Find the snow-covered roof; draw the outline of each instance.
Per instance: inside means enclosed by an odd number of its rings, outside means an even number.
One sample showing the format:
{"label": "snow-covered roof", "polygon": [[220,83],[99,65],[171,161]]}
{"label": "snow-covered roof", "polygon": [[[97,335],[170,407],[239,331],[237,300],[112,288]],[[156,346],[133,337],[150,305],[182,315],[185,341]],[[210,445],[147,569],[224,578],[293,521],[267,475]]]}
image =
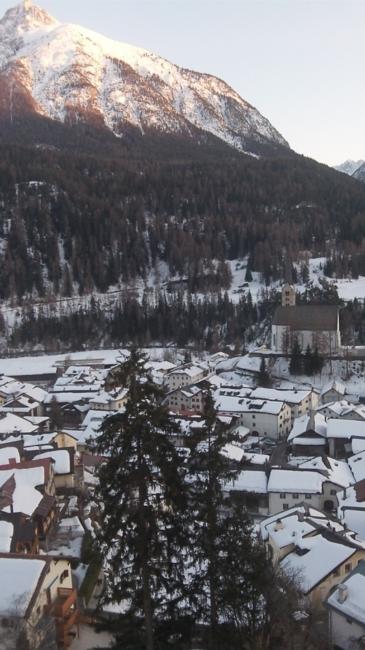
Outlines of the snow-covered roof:
{"label": "snow-covered roof", "polygon": [[282,469],[275,469],[274,467],[271,471],[268,483],[268,492],[287,492],[315,494],[322,494],[322,485],[327,480],[325,476],[318,471]]}
{"label": "snow-covered roof", "polygon": [[323,457],[319,456],[303,462],[299,465],[298,469],[312,469],[326,472],[330,481],[343,487],[347,487],[355,483],[354,476],[347,462],[327,457],[325,463]]}
{"label": "snow-covered roof", "polygon": [[40,454],[34,456],[34,460],[48,458],[50,458],[55,462],[54,469],[56,475],[68,474],[71,470],[70,455],[69,451],[64,449],[56,449],[58,450],[47,451]]}
{"label": "snow-covered roof", "polygon": [[244,450],[237,446],[231,443],[228,443],[222,448],[221,453],[225,456],[230,460],[234,460],[240,462],[244,456],[245,454]]}
{"label": "snow-covered roof", "polygon": [[36,434],[28,434],[17,436],[9,436],[3,441],[9,444],[18,443],[23,443],[25,448],[33,446],[37,446],[50,445],[54,438],[58,435],[56,431],[52,433]]}
{"label": "snow-covered roof", "polygon": [[257,470],[242,470],[234,480],[226,482],[224,486],[225,491],[238,491],[265,494],[267,493],[267,479],[265,471]]}
{"label": "snow-covered roof", "polygon": [[1,447],[0,450],[0,465],[4,465],[8,464],[10,460],[14,459],[16,462],[20,462],[20,456],[19,451],[17,447],[7,446],[9,447]]}
{"label": "snow-covered roof", "polygon": [[269,538],[269,533],[272,529],[271,527],[281,522],[285,524],[286,521],[294,515],[298,517],[298,514],[305,515],[314,519],[327,521],[325,515],[321,511],[311,507],[307,507],[303,505],[295,506],[285,511],[280,512],[263,519],[260,523],[260,528],[261,538],[265,541]]}
{"label": "snow-covered roof", "polygon": [[75,430],[74,433],[75,437],[77,437],[78,443],[83,444],[89,439],[95,438],[99,434],[99,430],[105,418],[109,417],[118,412],[114,411],[94,410],[89,410],[84,419],[81,425],[81,430],[79,431]]}
{"label": "snow-covered roof", "polygon": [[[314,422],[311,422],[311,417],[308,415],[303,415],[296,418],[294,420],[293,426],[290,432],[288,437],[288,441],[293,440],[312,429],[312,424],[314,424],[314,432],[325,439],[327,427],[325,418],[321,413],[316,413],[314,417]],[[295,444],[298,444],[299,441],[295,440]]]}
{"label": "snow-covered roof", "polygon": [[37,431],[38,427],[34,425],[26,419],[19,416],[13,413],[5,413],[7,414],[0,418],[0,434],[15,433],[31,433]]}
{"label": "snow-covered roof", "polygon": [[344,395],[346,390],[346,389],[345,385],[341,382],[337,380],[333,380],[325,384],[323,388],[322,387],[321,396],[325,395],[328,391],[334,390],[340,394]]}
{"label": "snow-covered roof", "polygon": [[348,464],[354,476],[356,482],[361,481],[359,480],[365,479],[365,452],[361,452],[347,459]]}
{"label": "snow-covered roof", "polygon": [[335,589],[328,599],[328,604],[346,617],[349,617],[365,625],[365,601],[364,597],[365,591],[365,585],[364,564],[363,561],[348,578]]}
{"label": "snow-covered roof", "polygon": [[305,538],[300,541],[297,540],[297,544],[305,553],[301,554],[296,551],[291,552],[281,561],[281,565],[284,570],[290,574],[296,576],[305,593],[309,592],[329,574],[353,555],[356,549],[350,546],[335,541],[331,541],[320,534],[316,534],[318,535]]}
{"label": "snow-covered roof", "polygon": [[328,419],[327,424],[327,438],[343,438],[347,439],[356,438],[365,438],[365,422],[360,421],[356,420],[336,419]]}
{"label": "snow-covered roof", "polygon": [[278,401],[283,401],[289,404],[298,404],[305,400],[309,398],[311,394],[311,389],[300,390],[295,388],[291,390],[286,389],[282,389],[266,388],[259,387],[252,391],[250,397],[255,398]]}
{"label": "snow-covered roof", "polygon": [[46,564],[45,560],[30,558],[14,558],[0,557],[0,571],[2,586],[0,593],[0,616],[8,616],[23,617],[26,613],[32,597],[36,590]]}
{"label": "snow-covered roof", "polygon": [[[41,465],[37,467],[25,467],[23,468],[17,467],[6,469],[0,469],[0,489],[5,482],[14,477],[15,487],[12,497],[12,507],[14,512],[20,512],[27,515],[32,515],[42,499],[42,494],[36,487],[42,487],[45,483],[45,468]],[[7,512],[11,511],[10,505],[2,509]]]}
{"label": "snow-covered roof", "polygon": [[62,404],[71,404],[75,403],[82,402],[88,403],[92,397],[97,393],[92,391],[84,392],[61,392],[54,393],[49,393],[45,399],[45,404],[50,404],[54,400]]}
{"label": "snow-covered roof", "polygon": [[214,394],[215,406],[219,412],[228,413],[262,413],[274,415],[278,415],[285,406],[284,402],[255,399],[246,398],[239,395],[234,395],[234,391],[218,391]]}
{"label": "snow-covered roof", "polygon": [[363,438],[352,438],[351,443],[351,447],[353,454],[357,454],[365,450],[365,439]]}
{"label": "snow-covered roof", "polygon": [[304,520],[300,521],[297,511],[289,516],[281,517],[281,519],[267,524],[261,522],[260,526],[265,535],[264,539],[270,537],[278,548],[283,548],[291,544],[296,544],[297,539],[300,539],[314,532],[316,528],[310,521]]}
{"label": "snow-covered roof", "polygon": [[169,377],[177,375],[185,375],[192,379],[197,377],[201,375],[201,374],[205,372],[205,369],[200,366],[196,365],[187,365],[189,366],[176,367],[172,370],[170,371],[168,375]]}

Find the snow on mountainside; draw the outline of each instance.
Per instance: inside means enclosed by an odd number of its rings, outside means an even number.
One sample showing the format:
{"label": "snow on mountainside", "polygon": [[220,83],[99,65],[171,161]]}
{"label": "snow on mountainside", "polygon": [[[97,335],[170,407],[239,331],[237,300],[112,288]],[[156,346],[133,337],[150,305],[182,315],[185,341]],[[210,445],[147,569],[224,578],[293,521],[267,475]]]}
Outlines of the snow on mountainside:
{"label": "snow on mountainside", "polygon": [[349,175],[351,176],[352,175],[363,165],[365,161],[361,160],[356,161],[349,159],[343,163],[334,167],[336,170]]}
{"label": "snow on mountainside", "polygon": [[71,123],[79,120],[90,122],[96,126],[106,126],[116,135],[122,136],[125,127],[136,126],[142,134],[150,128],[165,133],[194,135],[197,129],[210,133],[238,149],[255,152],[258,146],[288,147],[287,142],[265,118],[223,81],[213,76],[183,69],[148,51],[111,40],[79,26],[60,23],[28,0],[9,10],[0,22],[0,113],[12,119],[14,113],[22,115],[31,112],[56,120]]}
{"label": "snow on mountainside", "polygon": [[354,178],[360,181],[365,183],[365,162],[363,162],[354,172],[352,175],[353,177]]}

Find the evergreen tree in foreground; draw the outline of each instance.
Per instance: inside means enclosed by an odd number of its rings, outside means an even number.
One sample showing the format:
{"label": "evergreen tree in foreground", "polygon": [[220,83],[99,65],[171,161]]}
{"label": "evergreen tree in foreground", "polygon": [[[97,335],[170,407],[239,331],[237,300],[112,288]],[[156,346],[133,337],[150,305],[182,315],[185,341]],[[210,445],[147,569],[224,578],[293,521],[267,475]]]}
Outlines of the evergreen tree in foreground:
{"label": "evergreen tree in foreground", "polygon": [[168,434],[176,430],[176,425],[161,402],[161,390],[150,382],[145,366],[145,358],[139,352],[132,352],[130,359],[121,366],[119,383],[128,387],[129,393],[125,411],[109,417],[104,423],[94,451],[107,457],[99,472],[100,485],[99,494],[101,516],[98,542],[106,569],[106,586],[105,601],[121,604],[123,609],[117,647],[152,650],[158,646],[155,641],[156,631],[161,621],[165,624],[176,617],[183,579],[183,535],[182,524],[185,505],[184,489],[181,478],[181,467],[178,453],[168,438]]}
{"label": "evergreen tree in foreground", "polygon": [[[217,415],[211,393],[207,392],[203,414],[205,426],[194,442],[189,461],[190,478],[189,505],[191,520],[190,551],[190,602],[197,620],[205,623],[208,632],[206,643],[209,650],[213,650],[225,647],[220,642],[222,607],[222,584],[224,580],[221,569],[222,540],[226,526],[225,515],[226,502],[223,487],[237,476],[238,468],[232,466],[224,452],[224,446],[233,439],[217,421]],[[247,523],[247,530],[252,530],[246,518],[242,515]]]}

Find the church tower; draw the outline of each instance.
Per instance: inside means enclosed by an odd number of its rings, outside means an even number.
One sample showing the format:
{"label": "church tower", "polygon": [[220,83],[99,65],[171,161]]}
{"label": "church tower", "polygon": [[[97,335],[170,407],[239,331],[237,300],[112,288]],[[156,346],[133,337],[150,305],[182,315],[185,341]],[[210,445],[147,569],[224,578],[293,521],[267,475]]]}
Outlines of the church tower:
{"label": "church tower", "polygon": [[296,296],[295,289],[293,285],[288,283],[285,283],[282,288],[282,306],[285,307],[290,307],[295,306],[296,302]]}

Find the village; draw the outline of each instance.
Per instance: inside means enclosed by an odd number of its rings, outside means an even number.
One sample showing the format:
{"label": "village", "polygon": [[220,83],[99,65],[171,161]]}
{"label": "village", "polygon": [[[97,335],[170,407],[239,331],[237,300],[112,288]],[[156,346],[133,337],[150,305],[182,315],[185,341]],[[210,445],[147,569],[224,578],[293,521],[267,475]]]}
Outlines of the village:
{"label": "village", "polygon": [[[272,562],[289,572],[298,571],[304,596],[317,608],[333,647],[362,647],[365,637],[365,454],[365,406],[360,393],[349,392],[348,385],[337,377],[319,376],[315,385],[289,378],[271,380],[270,385],[262,385],[262,357],[271,358],[268,349],[234,358],[225,352],[201,355],[161,353],[150,350],[148,368],[151,380],[163,389],[164,402],[176,420],[176,431],[170,435],[174,446],[182,450],[189,446],[189,439],[204,423],[202,417],[206,392],[213,395],[219,426],[235,433],[236,444],[228,443],[223,450],[230,463],[241,467],[236,479],[223,485],[226,496],[239,495]],[[12,631],[21,629],[36,644],[37,638],[48,638],[48,647],[79,649],[89,647],[92,624],[103,588],[103,568],[89,551],[97,526],[97,507],[93,497],[97,480],[97,469],[104,458],[91,453],[89,444],[98,437],[100,427],[107,416],[123,411],[128,397],[128,388],[115,385],[116,372],[129,356],[129,350],[101,350],[48,357],[23,357],[0,360],[0,575],[4,578],[0,606],[1,629],[5,639],[11,640]],[[283,288],[283,303],[273,320],[271,353],[277,352],[278,342],[296,333],[312,346],[321,321],[323,344],[316,337],[321,353],[339,352],[338,319],[334,309],[320,309],[310,320],[313,331],[306,329],[305,313],[298,317],[287,288]],[[327,318],[328,330],[324,337],[323,318]],[[103,612],[112,617],[114,608]]]}

